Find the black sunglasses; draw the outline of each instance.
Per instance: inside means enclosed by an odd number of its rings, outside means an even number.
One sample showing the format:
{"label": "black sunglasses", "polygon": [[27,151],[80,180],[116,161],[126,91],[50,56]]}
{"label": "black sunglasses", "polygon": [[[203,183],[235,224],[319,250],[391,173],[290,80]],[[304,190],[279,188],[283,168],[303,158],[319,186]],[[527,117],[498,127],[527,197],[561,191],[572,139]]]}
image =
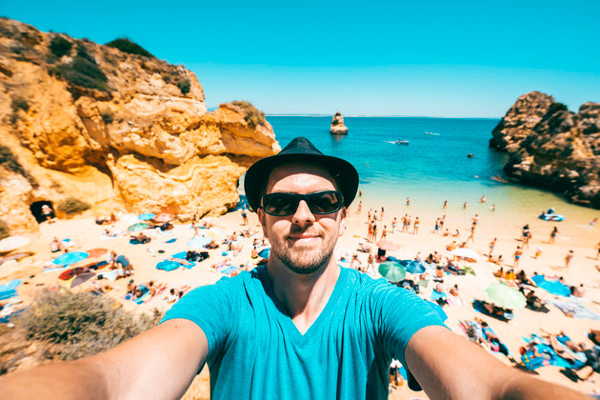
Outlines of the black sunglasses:
{"label": "black sunglasses", "polygon": [[305,200],[312,214],[328,214],[336,212],[343,206],[343,196],[341,192],[337,191],[324,191],[306,194],[302,194],[282,192],[277,192],[264,195],[262,199],[262,207],[267,214],[274,216],[288,216],[295,213],[300,201]]}

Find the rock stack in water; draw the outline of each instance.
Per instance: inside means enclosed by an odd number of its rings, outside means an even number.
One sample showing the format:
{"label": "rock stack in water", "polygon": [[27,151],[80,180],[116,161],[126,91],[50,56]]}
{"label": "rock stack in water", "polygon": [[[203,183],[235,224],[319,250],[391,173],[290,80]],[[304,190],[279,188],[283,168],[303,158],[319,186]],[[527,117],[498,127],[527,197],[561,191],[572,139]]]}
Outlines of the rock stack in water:
{"label": "rock stack in water", "polygon": [[155,57],[140,47],[123,39],[102,45],[56,33],[43,33],[31,26],[5,18],[0,18],[0,124],[0,224],[5,223],[12,234],[37,229],[36,212],[42,203],[50,205],[59,213],[63,204],[87,203],[95,214],[123,210],[134,212],[171,212],[183,220],[203,215],[224,213],[238,203],[237,181],[253,161],[277,153],[279,149],[273,130],[262,113],[247,102],[239,101],[223,104],[214,112],[207,112],[203,90],[194,73],[181,66],[171,65]]}
{"label": "rock stack in water", "polygon": [[333,135],[345,135],[348,133],[348,129],[344,124],[344,119],[341,113],[341,112],[338,111],[333,117],[330,129],[330,133]]}
{"label": "rock stack in water", "polygon": [[600,103],[587,102],[580,106],[578,114],[569,111],[565,105],[555,101],[553,97],[540,92],[535,91],[520,96],[493,131],[490,147],[509,153],[509,159],[504,168],[507,175],[521,183],[546,189],[563,194],[568,200],[600,209]]}

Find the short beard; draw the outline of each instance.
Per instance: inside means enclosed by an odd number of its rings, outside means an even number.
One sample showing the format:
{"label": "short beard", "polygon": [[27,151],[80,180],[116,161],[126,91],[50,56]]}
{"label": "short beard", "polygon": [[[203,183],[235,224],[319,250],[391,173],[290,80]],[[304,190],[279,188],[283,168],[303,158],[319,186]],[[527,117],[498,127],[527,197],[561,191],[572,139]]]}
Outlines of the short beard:
{"label": "short beard", "polygon": [[312,251],[305,251],[301,249],[294,250],[284,244],[283,246],[272,246],[271,250],[276,257],[287,267],[295,273],[304,275],[311,274],[317,271],[328,262],[332,255],[336,242],[336,236],[332,235],[330,239],[322,243],[322,246]]}

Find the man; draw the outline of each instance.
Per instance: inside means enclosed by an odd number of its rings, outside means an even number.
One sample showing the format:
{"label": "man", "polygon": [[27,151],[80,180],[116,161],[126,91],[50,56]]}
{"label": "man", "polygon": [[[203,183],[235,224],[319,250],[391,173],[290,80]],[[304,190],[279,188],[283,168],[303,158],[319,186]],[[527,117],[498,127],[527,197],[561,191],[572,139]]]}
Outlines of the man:
{"label": "man", "polygon": [[562,399],[585,398],[576,392],[532,378],[508,367],[444,327],[436,312],[425,302],[410,292],[337,265],[333,256],[333,249],[344,228],[347,208],[354,198],[358,184],[357,171],[343,159],[322,155],[306,138],[295,138],[280,154],[258,161],[246,173],[245,187],[250,206],[256,211],[264,232],[272,246],[267,265],[192,291],[172,307],[159,326],[102,354],[82,360],[41,367],[5,378],[0,383],[0,398],[141,398],[164,399],[180,397],[198,371],[208,362],[211,375],[211,399],[274,399],[388,398],[388,368],[393,356],[409,369],[409,385],[415,389],[420,384],[431,398],[483,399],[502,398],[545,398]]}

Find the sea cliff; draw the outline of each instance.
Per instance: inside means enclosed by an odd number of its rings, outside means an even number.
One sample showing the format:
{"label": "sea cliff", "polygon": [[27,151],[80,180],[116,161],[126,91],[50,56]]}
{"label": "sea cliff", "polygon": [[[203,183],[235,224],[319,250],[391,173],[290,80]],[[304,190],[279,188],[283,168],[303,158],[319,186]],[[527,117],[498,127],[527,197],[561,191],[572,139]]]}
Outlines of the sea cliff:
{"label": "sea cliff", "polygon": [[577,113],[568,110],[564,104],[557,102],[552,96],[535,91],[520,96],[493,131],[489,146],[509,154],[509,158],[504,170],[510,178],[524,184],[543,188],[562,194],[570,201],[600,209],[600,103],[588,102],[581,105]]}
{"label": "sea cliff", "polygon": [[75,198],[90,204],[96,213],[118,210],[176,213],[183,220],[207,214],[221,214],[238,203],[237,182],[248,166],[256,159],[276,153],[279,149],[273,130],[262,113],[246,102],[223,103],[215,112],[207,113],[203,89],[195,74],[181,66],[171,65],[153,56],[132,42],[124,41],[100,45],[86,39],[78,40],[63,34],[41,32],[31,26],[4,18],[0,20],[0,108],[0,150],[0,220],[5,222],[13,233],[38,229],[30,207],[36,202],[47,201],[55,205],[68,198]]}

